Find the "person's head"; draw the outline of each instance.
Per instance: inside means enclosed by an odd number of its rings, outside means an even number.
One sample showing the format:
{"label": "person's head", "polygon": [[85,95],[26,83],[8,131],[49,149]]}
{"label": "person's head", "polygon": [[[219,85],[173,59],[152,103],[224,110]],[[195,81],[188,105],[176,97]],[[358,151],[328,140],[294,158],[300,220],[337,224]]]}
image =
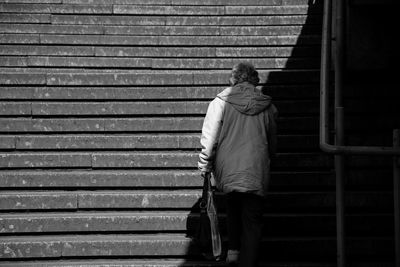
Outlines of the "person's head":
{"label": "person's head", "polygon": [[255,86],[257,86],[259,82],[259,78],[258,73],[255,68],[251,63],[246,62],[242,62],[237,64],[232,68],[232,71],[231,76],[229,80],[229,81],[231,85],[235,85],[239,83],[245,82],[249,82]]}

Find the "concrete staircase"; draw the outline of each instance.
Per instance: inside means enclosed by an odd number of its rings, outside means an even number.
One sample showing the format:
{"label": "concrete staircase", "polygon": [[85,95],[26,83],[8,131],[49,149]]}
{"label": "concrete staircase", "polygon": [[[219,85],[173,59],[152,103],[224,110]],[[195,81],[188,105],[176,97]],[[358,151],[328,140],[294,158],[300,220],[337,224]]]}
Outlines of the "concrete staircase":
{"label": "concrete staircase", "polygon": [[[242,61],[252,61],[261,74],[265,92],[273,97],[279,110],[279,155],[273,166],[272,190],[265,203],[265,237],[263,241],[262,266],[335,266],[335,204],[332,158],[318,151],[319,66],[321,19],[321,3],[303,0],[70,0],[2,1],[0,8],[0,266],[220,266],[224,264],[203,261],[189,236],[195,229],[198,216],[196,208],[202,182],[196,169],[201,125],[209,101],[227,86],[228,75],[233,64]],[[356,266],[392,266],[392,196],[390,192],[390,160],[352,157],[349,161],[347,216],[349,256]],[[217,200],[221,216],[221,229],[224,234],[224,196],[219,194]],[[355,121],[352,125],[355,129],[365,127]]]}

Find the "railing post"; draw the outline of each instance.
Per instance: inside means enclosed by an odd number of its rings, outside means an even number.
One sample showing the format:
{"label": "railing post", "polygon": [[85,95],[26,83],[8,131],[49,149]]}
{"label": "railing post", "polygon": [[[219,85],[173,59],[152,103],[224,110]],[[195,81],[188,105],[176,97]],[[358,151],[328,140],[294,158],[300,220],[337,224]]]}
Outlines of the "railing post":
{"label": "railing post", "polygon": [[[344,146],[344,119],[343,96],[344,79],[345,69],[345,9],[345,4],[344,0],[336,0],[336,14],[335,37],[336,42],[335,63],[335,123],[335,144],[339,146]],[[345,160],[344,155],[335,155],[336,185],[336,207],[337,229],[337,261],[338,267],[345,267],[346,263],[345,248],[345,228],[344,223],[345,217],[344,192]]]}
{"label": "railing post", "polygon": [[[345,267],[346,262],[345,251],[345,228],[344,224],[345,218],[344,188],[345,178],[345,160],[344,155],[335,155],[335,161],[336,183],[336,221],[337,243],[337,263],[338,267]],[[343,107],[336,107],[335,111],[336,113],[335,120],[336,118],[336,145],[344,145],[343,112]]]}
{"label": "railing post", "polygon": [[[394,155],[393,160],[393,166],[394,188],[394,211],[395,243],[395,250],[396,266],[400,266],[400,161],[399,163],[400,157]],[[394,148],[400,148],[400,129],[393,130],[393,142]]]}

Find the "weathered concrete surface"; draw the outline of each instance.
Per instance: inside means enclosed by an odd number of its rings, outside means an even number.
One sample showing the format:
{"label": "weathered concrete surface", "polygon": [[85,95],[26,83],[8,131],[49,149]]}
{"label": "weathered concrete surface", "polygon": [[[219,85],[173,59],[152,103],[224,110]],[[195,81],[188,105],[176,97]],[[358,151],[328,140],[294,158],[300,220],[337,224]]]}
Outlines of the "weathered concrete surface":
{"label": "weathered concrete surface", "polygon": [[158,45],[159,36],[124,36],[86,35],[78,35],[80,34],[72,35],[50,34],[41,34],[40,42],[46,44],[67,44],[79,45],[83,44],[88,45],[98,44],[105,45]]}
{"label": "weathered concrete surface", "polygon": [[18,3],[16,4],[0,4],[0,12],[7,13],[39,13],[43,14],[50,13],[81,13],[86,14],[90,13],[93,14],[112,14],[112,5],[89,5],[81,4],[77,5],[59,4],[37,4],[33,3],[25,4]]}
{"label": "weathered concrete surface", "polygon": [[0,33],[19,33],[21,34],[26,33],[30,34],[35,33],[60,34],[85,34],[89,35],[94,34],[102,34],[103,30],[101,26],[85,25],[70,25],[66,26],[62,25],[51,25],[41,24],[37,25],[27,24],[0,24]]}
{"label": "weathered concrete surface", "polygon": [[[96,87],[92,86],[78,87],[33,87],[29,86],[25,87],[0,86],[0,99],[24,99],[47,100],[106,100],[110,101],[121,100],[160,100],[158,99],[172,100],[176,99],[183,100],[189,100],[210,101],[220,92],[227,87],[226,85],[216,86],[197,86],[183,87],[178,85],[170,87],[155,86],[131,87]],[[319,94],[319,90],[316,85],[269,85],[264,88],[265,93],[273,96],[274,102],[281,98],[293,100],[299,97],[317,101]]]}
{"label": "weathered concrete surface", "polygon": [[[188,215],[188,211],[174,212],[161,212],[158,211],[154,212],[87,212],[71,213],[63,212],[45,214],[5,215],[0,218],[0,233],[42,232],[84,232],[89,231],[98,232],[115,231],[119,232],[130,231],[182,231],[186,230],[186,226]],[[198,221],[198,214],[190,217]]]}
{"label": "weathered concrete surface", "polygon": [[42,153],[0,153],[0,168],[42,168],[71,167],[79,167],[83,168],[92,166],[91,155],[87,153],[67,153],[47,152]]}
{"label": "weathered concrete surface", "polygon": [[104,15],[99,16],[97,15],[86,16],[76,15],[51,15],[51,23],[54,24],[82,25],[86,24],[103,25],[140,25],[144,26],[155,25],[165,25],[165,20],[166,20],[165,16],[158,16],[160,17],[152,16],[137,16],[139,17],[132,16],[124,16],[126,15],[118,16],[114,15],[110,16]]}
{"label": "weathered concrete surface", "polygon": [[[210,100],[216,96],[224,87],[207,86],[203,87],[183,87],[179,86],[169,87],[117,87],[42,87],[32,88],[29,93],[34,95],[30,98],[37,99],[68,99],[75,100],[84,99],[88,100],[92,99],[107,100],[142,100],[149,99],[153,100],[160,99],[170,100],[179,99],[205,99]],[[4,93],[2,96],[7,92],[7,97],[9,98],[16,97],[23,97],[26,90],[20,90],[19,88],[15,88],[15,93],[11,95],[10,89],[0,87],[0,92]],[[29,98],[29,94],[27,94],[26,98]],[[19,91],[24,91],[23,93],[19,93]]]}
{"label": "weathered concrete surface", "polygon": [[0,43],[3,44],[22,44],[33,43],[38,44],[39,42],[39,34],[22,34],[24,35],[19,34],[15,34],[11,33],[12,34],[0,34]]}
{"label": "weathered concrete surface", "polygon": [[46,75],[42,74],[19,73],[18,73],[1,73],[0,76],[0,84],[8,85],[29,84],[46,84]]}
{"label": "weathered concrete surface", "polygon": [[[203,185],[197,170],[135,170],[88,170],[84,171],[80,170],[12,170],[0,172],[0,186],[3,188],[60,188],[64,187],[89,188],[113,188],[117,189],[137,187],[154,188],[199,188]],[[269,189],[273,192],[299,190],[303,191],[310,190],[314,191],[322,188],[329,189],[333,188],[335,184],[333,172],[328,171],[296,171],[285,170],[281,171],[273,171]],[[350,188],[385,188],[390,191],[391,185],[391,172],[384,169],[374,172],[367,170],[359,171],[355,169],[348,169],[347,183]]]}
{"label": "weathered concrete surface", "polygon": [[[15,237],[3,239],[1,243],[2,251],[5,251],[3,258],[8,258],[51,257],[58,257],[62,256],[66,257],[74,255],[87,256],[110,256],[133,255],[153,256],[180,255],[195,255],[199,253],[195,247],[189,248],[191,242],[190,239],[178,234],[171,235],[107,235],[62,237],[54,236],[49,236],[40,240],[34,237],[24,240],[19,237]],[[286,239],[264,239],[260,248],[274,253],[275,258],[284,257],[282,250],[298,257],[302,255],[312,255],[313,252],[325,257],[329,257],[335,254],[335,243],[333,238],[299,238],[290,242]],[[383,253],[385,245],[390,245],[389,238],[369,240],[365,238],[351,238],[349,242],[353,255],[357,255],[364,249],[376,249],[374,254]]]}
{"label": "weathered concrete surface", "polygon": [[[121,191],[111,190],[81,191],[53,191],[49,192],[43,191],[26,191],[22,192],[8,191],[3,191],[1,197],[2,201],[0,206],[1,210],[42,210],[55,209],[70,210],[83,209],[100,210],[107,209],[111,210],[122,209],[150,209],[154,210],[167,208],[172,209],[192,209],[201,196],[201,189],[191,190],[187,189],[175,190],[125,190]],[[332,212],[335,206],[335,198],[333,192],[272,192],[267,195],[264,205],[266,212],[286,212],[290,213],[297,212],[314,212],[319,211]],[[353,192],[346,197],[346,204],[349,209],[355,211],[368,211],[373,213],[379,211],[390,212],[392,202],[390,193],[374,192]],[[217,193],[216,198],[217,205],[221,211],[225,208],[224,195]]]}
{"label": "weathered concrete surface", "polygon": [[[87,135],[69,135],[33,135],[9,136],[0,135],[1,147],[8,148],[41,150],[46,149],[66,149],[70,150],[101,149],[118,149],[122,150],[135,149],[168,149],[172,150],[181,149],[200,149],[200,134],[141,134],[119,135],[115,134],[111,135],[97,135],[93,134]],[[309,151],[318,151],[318,136],[312,135],[283,135],[278,137],[279,146],[278,151],[296,151],[300,150]],[[11,142],[13,146],[5,144]]]}
{"label": "weathered concrete surface", "polygon": [[[70,118],[56,119],[52,118],[46,119],[40,119],[0,118],[0,130],[3,132],[68,132],[106,132],[110,131],[115,132],[146,132],[150,131],[161,132],[172,132],[187,131],[198,132],[201,130],[203,119],[202,117],[176,117],[172,118],[164,117],[155,117],[139,118],[93,118]],[[284,134],[291,133],[305,133],[309,134],[318,129],[318,118],[314,116],[306,116],[304,117],[282,117],[278,118],[280,133]],[[381,128],[385,128],[384,122]],[[355,125],[355,129],[360,129]],[[297,127],[301,124],[301,128]]]}
{"label": "weathered concrete surface", "polygon": [[[77,116],[94,115],[132,115],[136,116],[141,115],[166,115],[170,114],[181,115],[205,114],[209,103],[204,101],[200,102],[196,101],[191,102],[187,101],[173,102],[158,101],[156,102],[102,102],[78,102],[74,103],[52,102],[36,102],[32,103],[32,115],[53,115],[73,115]],[[0,112],[2,111],[2,107],[0,104]]]}
{"label": "weathered concrete surface", "polygon": [[46,55],[59,56],[89,56],[94,55],[95,47],[63,46],[49,46],[27,45],[0,45],[0,55],[11,55],[15,56],[19,55],[23,56],[28,55],[33,55],[42,56]]}
{"label": "weathered concrete surface", "polygon": [[136,74],[128,73],[118,73],[114,74],[108,73],[100,73],[96,74],[88,73],[83,74],[77,73],[64,74],[60,73],[47,74],[47,84],[52,86],[57,85],[89,85],[94,86],[117,85],[128,85],[132,86],[139,85],[167,85],[171,84],[174,85],[193,84],[193,75],[190,73],[158,72],[150,72],[146,73],[140,73]]}
{"label": "weathered concrete surface", "polygon": [[224,7],[218,6],[172,6],[168,5],[164,6],[156,5],[152,6],[142,5],[113,5],[113,14],[127,14],[154,15],[158,15],[162,14],[169,15],[220,15],[224,14]]}
{"label": "weathered concrete surface", "polygon": [[16,141],[14,136],[10,136],[6,135],[4,136],[0,136],[0,149],[15,149],[15,147]]}
{"label": "weathered concrete surface", "polygon": [[33,191],[29,192],[8,191],[3,191],[0,197],[0,210],[35,210],[58,209],[78,209],[77,194],[59,191],[45,192],[47,191],[37,192]]}
{"label": "weathered concrete surface", "polygon": [[195,149],[200,147],[200,134],[150,134],[146,135],[142,134],[118,135],[92,135],[54,135],[48,136],[44,135],[32,136],[17,136],[15,142],[13,136],[0,136],[1,143],[12,142],[14,147],[16,145],[17,149],[77,149],[81,150],[88,149],[119,149],[123,150],[128,149]]}
{"label": "weathered concrete surface", "polygon": [[199,58],[208,57],[216,57],[216,48],[211,48],[195,47],[191,48],[179,47],[180,48],[174,47],[95,47],[95,56],[114,57],[155,57],[153,58],[162,57],[173,57],[171,58],[180,57],[201,57]]}
{"label": "weathered concrete surface", "polygon": [[197,170],[174,170],[170,171],[166,170],[94,170],[83,171],[79,170],[74,171],[68,170],[48,171],[18,170],[20,171],[4,171],[0,172],[0,186],[4,188],[23,187],[42,187],[47,188],[51,187],[55,188],[59,187],[92,188],[110,187],[121,188],[143,187],[147,188],[151,187],[178,188],[194,187],[198,188],[203,185]]}
{"label": "weathered concrete surface", "polygon": [[51,16],[48,14],[6,14],[2,13],[2,15],[0,18],[0,22],[5,23],[50,23],[51,21]]}
{"label": "weathered concrete surface", "polygon": [[[0,233],[6,234],[15,233],[29,233],[42,232],[62,233],[85,232],[91,231],[98,233],[110,232],[119,233],[125,233],[129,231],[135,231],[143,233],[150,231],[159,231],[165,233],[171,231],[187,232],[191,234],[194,232],[199,222],[199,213],[190,213],[186,211],[141,211],[137,212],[122,211],[118,212],[110,211],[84,211],[82,212],[56,212],[45,214],[30,213],[20,214],[22,213],[3,215],[0,219]],[[312,235],[334,235],[336,230],[334,214],[264,214],[263,220],[264,224],[264,234],[270,237],[291,236]],[[347,221],[349,229],[359,235],[366,235],[372,231],[377,234],[392,234],[389,214],[372,215],[374,214],[364,215],[355,214],[348,216]],[[220,212],[218,218],[221,232],[226,233],[226,213]]]}
{"label": "weathered concrete surface", "polygon": [[31,109],[31,103],[29,102],[0,102],[0,114],[1,116],[10,115],[17,115],[21,116],[26,115],[30,116],[32,114]]}

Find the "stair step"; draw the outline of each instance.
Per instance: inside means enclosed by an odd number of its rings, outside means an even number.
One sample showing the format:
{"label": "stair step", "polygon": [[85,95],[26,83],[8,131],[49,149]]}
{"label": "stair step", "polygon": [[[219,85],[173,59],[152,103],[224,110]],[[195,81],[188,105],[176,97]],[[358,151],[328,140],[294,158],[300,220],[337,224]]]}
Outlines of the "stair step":
{"label": "stair step", "polygon": [[[0,135],[0,149],[34,150],[61,150],[65,149],[70,150],[116,149],[120,150],[139,149],[197,149],[201,148],[200,143],[200,134],[141,134],[119,135],[98,135],[94,134],[88,135],[24,135],[18,136]],[[307,151],[318,150],[318,136],[314,135],[281,135],[277,137],[280,144],[279,151],[296,151],[300,150]]]}
{"label": "stair step", "polygon": [[[95,86],[132,85],[205,85],[211,84],[214,85],[218,84],[226,86],[231,71],[224,70],[206,71],[139,71],[127,71],[114,73],[97,71],[94,73],[78,73],[76,69],[74,73],[49,73],[54,70],[35,70],[37,73],[3,73],[0,77],[0,84],[5,84],[9,85],[18,84],[32,84],[54,86],[66,85],[71,86],[82,86],[86,85]],[[261,82],[278,83],[304,83],[316,83],[319,79],[319,72],[315,70],[262,70],[259,72]]]}
{"label": "stair step", "polygon": [[142,4],[138,5],[134,4],[125,5],[83,4],[76,5],[76,4],[12,4],[9,3],[0,5],[0,12],[5,13],[28,13],[51,14],[125,14],[148,15],[239,15],[250,14],[267,15],[290,14],[307,14],[312,12],[321,13],[321,5],[310,6],[306,5],[289,5],[277,6],[270,2],[263,6],[259,6],[262,1],[257,1],[257,5],[251,5],[251,3],[245,3],[249,6],[232,6],[229,2],[224,4],[226,6],[217,5],[213,6],[204,4],[200,5],[186,2],[187,5],[182,5],[181,1],[179,5],[147,5]]}
{"label": "stair step", "polygon": [[26,16],[13,17],[6,15],[0,19],[1,22],[26,23],[34,23],[40,20],[49,23],[55,24],[66,25],[119,25],[123,26],[134,25],[138,25],[147,26],[152,25],[185,26],[204,25],[211,26],[216,25],[225,26],[234,25],[241,26],[246,25],[250,26],[271,25],[303,25],[307,23],[307,25],[320,24],[321,22],[321,15],[294,15],[256,16],[252,15],[246,16],[230,16],[226,15],[222,16],[212,16],[206,15],[194,16],[180,15],[182,16],[167,15],[137,16],[117,15],[109,16],[105,15],[101,16],[67,15],[36,15],[30,14]]}
{"label": "stair step", "polygon": [[[186,260],[166,259],[158,260],[150,259],[146,260],[138,259],[117,259],[113,260],[93,259],[91,260],[58,260],[56,261],[52,260],[42,261],[38,260],[33,262],[21,261],[5,261],[1,262],[1,267],[18,267],[22,266],[29,267],[50,266],[57,267],[55,266],[66,267],[107,267],[182,267],[202,267],[223,266],[227,266],[224,262],[204,261]],[[260,267],[335,267],[336,265],[332,263],[323,263],[307,262],[303,263],[299,262],[294,263],[288,262],[264,262],[259,264]],[[394,267],[394,265],[390,264],[388,265],[375,265],[373,267]],[[364,265],[362,267],[372,267],[373,265]],[[349,266],[355,267],[353,264]]]}
{"label": "stair step", "polygon": [[[39,258],[44,257],[49,258],[90,257],[135,256],[168,256],[199,255],[198,249],[192,244],[190,239],[180,234],[136,235],[129,234],[125,235],[115,235],[111,234],[109,235],[40,236],[4,237],[0,242],[1,251],[3,251],[2,259],[22,258]],[[271,260],[284,259],[290,255],[290,259],[300,259],[309,258],[317,253],[319,259],[332,260],[335,258],[335,242],[333,238],[322,238],[277,238],[264,239],[261,245],[261,250],[270,251],[265,255],[260,256],[267,257]],[[372,239],[362,238],[349,239],[349,246],[351,249],[351,255],[358,255],[366,249],[376,249],[371,251],[371,256],[379,255],[386,256],[390,255],[385,248],[385,246],[392,243],[388,238],[376,238]]]}
{"label": "stair step", "polygon": [[[24,133],[36,133],[40,132],[51,133],[75,133],[80,132],[101,133],[112,132],[114,133],[121,132],[125,133],[132,132],[195,132],[200,133],[204,118],[202,117],[160,117],[116,118],[72,118],[45,118],[41,119],[37,118],[0,118],[0,132],[3,133],[19,132]],[[277,120],[279,127],[280,134],[314,134],[318,129],[318,117],[308,117],[279,117]],[[374,118],[370,117],[371,120],[374,119],[374,125],[382,132],[392,132],[393,126],[390,120],[381,120],[377,117]],[[352,117],[351,123],[353,131],[362,132],[365,130],[371,130],[370,124],[368,128],[361,120],[362,116]]]}
{"label": "stair step", "polygon": [[[154,170],[120,170],[116,171],[110,170],[101,170],[79,171],[75,170],[61,171],[32,171],[15,170],[11,171],[0,171],[0,185],[2,188],[13,187],[40,187],[44,188],[53,187],[92,187],[96,188],[107,187],[119,188],[140,187],[195,187],[199,188],[203,185],[198,171],[184,170],[164,170],[160,171]],[[318,186],[330,186],[334,184],[331,172],[296,172],[272,172],[271,187],[283,187],[288,186],[309,188],[318,188]],[[365,172],[358,175],[349,175],[349,180],[358,185],[370,181],[370,183],[375,185],[380,182],[389,181],[389,179],[378,179],[377,177],[389,176],[391,174],[373,175],[369,175]],[[375,177],[376,183],[373,182]]]}
{"label": "stair step", "polygon": [[[150,188],[159,187],[165,188],[172,187],[194,187],[199,188],[203,185],[197,170],[113,170],[49,170],[45,171],[39,170],[16,170],[8,171],[2,170],[0,173],[0,187],[5,188],[62,188],[66,187],[77,188],[115,188],[146,187]],[[270,184],[270,190],[284,190],[290,188],[300,190],[317,190],[323,188],[331,188],[335,185],[333,173],[329,171],[324,172],[320,171],[301,172],[297,171],[286,171],[278,172],[273,169]],[[373,173],[369,170],[359,170],[357,171],[349,169],[346,182],[348,187],[361,189],[365,186],[369,188],[391,188],[392,184],[392,173],[388,170],[380,170],[376,169]]]}
{"label": "stair step", "polygon": [[39,44],[40,42],[39,34],[22,34],[24,35],[18,34],[13,34],[15,33],[7,34],[1,34],[0,32],[0,44]]}
{"label": "stair step", "polygon": [[103,34],[104,30],[101,26],[87,25],[61,25],[39,24],[0,24],[0,33],[13,33],[13,34],[17,33],[21,34],[26,33],[30,34],[35,33],[60,34],[83,34],[87,35],[96,34]]}
{"label": "stair step", "polygon": [[255,57],[284,57],[319,56],[318,50],[313,47],[262,47],[194,47],[190,48],[186,47],[182,47],[178,48],[174,47],[105,47],[81,46],[48,46],[26,45],[0,45],[0,54],[8,56],[71,56],[87,56],[110,57],[146,57],[155,58],[159,57],[164,58],[197,58],[230,57],[238,58]]}
{"label": "stair step", "polygon": [[[38,232],[74,234],[80,232],[117,232],[178,231],[184,232],[189,235],[193,235],[198,224],[200,213],[184,211],[128,212],[60,212],[7,214],[2,215],[0,219],[0,234],[34,233]],[[336,220],[334,214],[264,214],[263,235],[270,237],[301,236],[334,236],[336,229]],[[348,236],[374,236],[381,235],[388,236],[393,235],[392,224],[393,218],[392,214],[363,214],[359,215],[346,215]],[[226,220],[225,214],[219,213],[220,232],[226,234],[225,224]]]}
{"label": "stair step", "polygon": [[0,26],[0,33],[25,33],[32,34],[36,33],[43,34],[78,34],[91,35],[100,34],[111,35],[158,36],[162,35],[167,36],[185,35],[206,36],[230,36],[234,35],[251,36],[273,36],[319,34],[321,33],[321,27],[312,25],[305,27],[297,25],[277,25],[255,26],[133,26],[108,26],[86,25],[62,25],[40,24],[32,24],[2,23]]}
{"label": "stair step", "polygon": [[[224,262],[202,261],[169,259],[159,260],[150,259],[146,260],[140,259],[117,259],[115,260],[94,259],[90,260],[56,260],[58,261],[50,260],[43,261],[37,260],[32,262],[22,261],[2,261],[2,267],[18,267],[22,266],[31,267],[47,266],[74,267],[136,267],[200,267],[227,266]],[[257,266],[264,267],[335,267],[337,263],[322,262],[310,262],[306,261],[302,262],[287,262],[283,261],[281,262],[262,262]],[[375,262],[350,262],[346,264],[351,267],[395,267],[394,263],[383,261]]]}
{"label": "stair step", "polygon": [[[1,210],[48,210],[59,209],[66,210],[89,209],[162,209],[166,208],[171,209],[189,209],[198,206],[198,201],[201,196],[201,190],[186,190],[122,190],[72,191],[2,191],[0,207]],[[332,209],[335,205],[334,192],[272,192],[267,195],[265,206],[268,211],[292,212],[294,210],[312,212],[319,209]],[[346,197],[346,204],[349,209],[392,211],[393,202],[391,192],[349,192]],[[216,197],[217,204],[222,210],[225,205],[223,194],[217,193]]]}
{"label": "stair step", "polygon": [[[173,152],[168,151],[164,152],[97,152],[93,153],[83,152],[64,152],[66,153],[54,152],[0,153],[0,168],[42,168],[73,167],[114,168],[193,168],[197,167],[198,153],[188,152]],[[320,153],[282,153],[277,155],[277,159],[273,166],[276,168],[329,168],[332,164],[332,158],[328,155]]]}
{"label": "stair step", "polygon": [[[43,266],[82,267],[144,267],[201,267],[224,266],[228,266],[223,262],[203,261],[170,259],[158,260],[150,259],[146,260],[140,259],[119,259],[113,260],[94,259],[90,260],[58,260],[56,261],[52,260],[42,261],[38,260],[33,262],[21,261],[2,261],[2,267],[14,267],[18,266],[35,267]],[[257,266],[264,267],[335,267],[336,263],[322,262],[287,262],[283,261],[281,262],[262,262]],[[348,266],[353,267],[395,267],[394,263],[382,261],[380,262],[352,262],[348,263]]]}
{"label": "stair step", "polygon": [[[200,115],[205,116],[210,100],[189,100],[183,101],[108,101],[106,102],[102,101],[96,102],[92,101],[60,102],[53,101],[49,102],[20,102],[22,101],[14,102],[9,101],[5,102],[0,102],[0,114],[3,115],[23,117],[39,116],[40,117],[51,116],[55,117],[62,116],[84,117],[93,116],[133,116],[150,115],[154,116],[165,115],[175,116],[184,115]],[[319,102],[316,100],[277,100],[272,102],[279,108],[279,115],[284,117],[287,116],[293,116],[318,115],[319,107]],[[361,111],[360,108],[355,108],[355,106],[367,105],[364,101],[352,100],[344,102],[350,106],[347,110],[347,114],[351,116],[360,115]],[[375,112],[375,116],[391,112],[396,113],[400,112],[399,106],[396,107],[387,105],[379,111]]]}
{"label": "stair step", "polygon": [[9,14],[3,13],[0,17],[0,22],[3,23],[41,23],[51,23],[51,15],[49,14]]}
{"label": "stair step", "polygon": [[[110,101],[127,100],[154,100],[163,99],[167,100],[198,99],[211,101],[218,93],[225,89],[226,86],[193,86],[183,87],[179,86],[169,87],[112,87],[92,87],[88,86],[84,87],[33,87],[29,86],[25,87],[0,86],[0,99],[5,99],[9,100],[16,99],[55,100],[106,100]],[[274,96],[273,101],[276,99],[295,99],[300,96],[302,97],[316,100],[320,89],[315,85],[270,85],[263,90],[268,94]]]}
{"label": "stair step", "polygon": [[[194,5],[192,6],[201,5],[205,5],[209,6],[218,5],[216,6],[225,5],[243,5],[243,2],[239,0],[177,0],[122,0],[113,0],[111,1],[107,0],[97,0],[96,3],[101,4],[111,3],[114,4],[137,5],[162,5],[160,6],[169,5]],[[307,0],[248,0],[246,3],[250,5],[258,5],[262,6],[277,5],[305,5],[310,2]],[[70,4],[89,4],[93,2],[89,0],[64,0],[63,3]],[[22,0],[17,0],[18,2]]]}
{"label": "stair step", "polygon": [[[17,102],[0,102],[0,114],[12,116],[59,116],[92,116],[96,115],[101,116],[125,116],[129,115],[134,116],[147,115],[151,115],[155,116],[160,115],[200,115],[205,116],[210,100],[203,101],[195,101],[134,101],[130,102],[124,101],[92,102],[84,102],[80,101],[74,102]],[[283,116],[292,115],[298,116],[305,115],[317,115],[319,106],[318,100],[292,100],[280,101],[278,100],[273,102],[279,109],[279,114]]]}
{"label": "stair step", "polygon": [[[95,2],[101,4],[110,3],[114,4],[137,5],[162,5],[160,6],[169,5],[194,5],[192,6],[201,5],[206,5],[210,6],[217,5],[243,5],[243,2],[238,0],[176,0],[128,0],[111,0],[113,1],[105,0],[98,0]],[[265,6],[274,5],[281,5],[308,4],[309,2],[305,0],[248,0],[246,3],[250,5],[267,5]],[[64,0],[63,3],[70,4],[88,4],[93,2],[88,0]]]}
{"label": "stair step", "polygon": [[158,69],[219,69],[231,69],[234,65],[244,61],[251,61],[259,69],[279,69],[283,68],[290,69],[296,69],[300,67],[307,69],[316,69],[319,63],[318,58],[289,58],[251,59],[197,59],[193,58],[179,59],[161,59],[139,58],[85,57],[27,57],[0,57],[1,61],[0,66],[13,67],[76,67],[99,68],[109,67],[109,69],[116,68],[144,68],[157,70]]}
{"label": "stair step", "polygon": [[69,13],[94,14],[113,14],[113,5],[88,5],[83,4],[79,5],[57,4],[36,4],[28,3],[30,4],[22,3],[9,3],[5,4],[0,4],[0,13],[38,13],[42,14],[53,13],[57,14],[58,13],[64,13],[71,14]]}
{"label": "stair step", "polygon": [[263,46],[286,45],[318,45],[321,41],[321,36],[317,35],[296,36],[144,36],[120,35],[116,36],[94,35],[76,35],[44,34],[40,34],[40,43],[39,40],[39,34],[0,34],[0,44],[24,44],[28,43],[37,44],[81,45],[93,45],[93,43],[100,45],[150,45],[173,46],[199,46],[203,47],[216,46]]}

